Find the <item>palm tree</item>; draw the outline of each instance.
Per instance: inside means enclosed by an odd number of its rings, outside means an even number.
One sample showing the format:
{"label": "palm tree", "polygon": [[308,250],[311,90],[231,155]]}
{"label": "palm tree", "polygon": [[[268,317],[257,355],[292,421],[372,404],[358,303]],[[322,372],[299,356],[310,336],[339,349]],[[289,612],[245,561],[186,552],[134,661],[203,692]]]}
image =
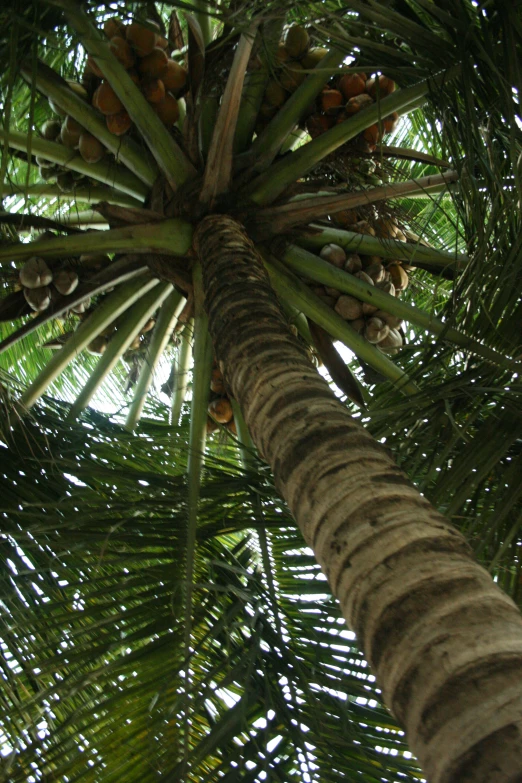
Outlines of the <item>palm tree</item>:
{"label": "palm tree", "polygon": [[[485,563],[491,560],[505,589],[516,597],[519,559],[508,551],[517,542],[517,526],[509,526],[518,502],[520,415],[516,412],[520,266],[518,201],[517,19],[503,4],[478,10],[471,4],[354,3],[347,14],[334,4],[306,9],[310,30],[286,22],[304,21],[294,8],[283,18],[271,8],[195,7],[195,15],[171,15],[166,49],[186,55],[189,79],[156,105],[157,77],[150,62],[163,59],[161,18],[148,6],[141,34],[159,44],[150,55],[127,33],[133,45],[95,29],[91,16],[67,0],[54,0],[44,17],[46,65],[60,66],[49,32],[69,45],[81,43],[90,55],[86,97],[103,77],[114,108],[108,112],[98,91],[91,97],[108,121],[40,60],[29,10],[8,40],[11,66],[18,46],[26,53],[19,70],[32,89],[19,86],[11,69],[6,79],[5,118],[20,116],[2,132],[4,147],[18,151],[10,164],[3,158],[9,193],[53,197],[53,185],[36,183],[32,155],[106,184],[104,189],[77,184],[67,222],[13,214],[3,216],[8,229],[52,228],[54,235],[0,248],[7,285],[13,285],[15,264],[23,287],[3,300],[2,315],[6,321],[40,311],[3,339],[8,368],[30,381],[15,409],[29,409],[85,348],[104,353],[96,365],[82,363],[84,383],[67,415],[76,419],[122,356],[137,362],[139,374],[126,425],[135,428],[158,361],[167,349],[176,323],[183,327],[177,359],[182,375],[195,336],[183,552],[184,578],[173,595],[182,615],[161,732],[166,766],[140,757],[152,775],[166,769],[169,779],[249,779],[235,764],[233,737],[260,718],[258,682],[222,721],[215,705],[204,723],[200,716],[220,671],[226,687],[260,672],[241,652],[247,638],[262,647],[265,633],[277,631],[279,657],[287,630],[276,608],[280,578],[269,577],[276,544],[260,534],[266,606],[273,606],[271,630],[234,631],[222,642],[235,672],[227,679],[225,659],[197,670],[195,651],[208,653],[220,635],[210,633],[211,608],[196,600],[202,567],[196,556],[204,505],[201,481],[210,383],[214,418],[237,429],[247,465],[255,444],[322,570],[377,679],[384,702],[402,725],[429,781],[516,780],[520,769],[520,618],[514,604],[473,559],[467,540],[428,503],[426,495],[465,529]],[[225,603],[244,588],[249,598],[226,606],[212,597],[224,617],[256,617],[259,575],[251,568],[244,542],[233,537],[209,558],[243,570],[234,590],[228,582]],[[372,429],[396,449],[421,491],[410,483],[387,452],[336,397],[309,360],[310,347],[348,398],[372,410]],[[38,91],[68,115],[61,132],[63,144],[80,142],[81,155],[27,130],[44,118]],[[39,370],[35,339],[56,338],[56,318],[74,308],[89,314],[60,337],[61,349]],[[142,705],[162,677],[158,662],[136,691],[127,740],[146,737]],[[342,340],[361,361],[366,379],[385,382],[368,393],[342,362],[331,340]],[[55,779],[78,767],[62,730],[49,767]],[[291,780],[296,758],[274,750],[263,773]],[[67,719],[77,732],[99,729],[84,703]],[[99,770],[106,766],[114,720],[105,707],[101,730],[106,755],[91,762]],[[109,229],[85,233],[72,224],[97,222],[82,206],[103,199],[96,209]],[[106,775],[132,776],[136,758],[117,747],[118,760]],[[264,504],[248,484],[249,521],[263,528]],[[309,721],[313,718],[311,690],[293,681],[287,693],[294,706],[307,698]],[[113,687],[118,666],[113,636],[101,645]],[[28,663],[23,673],[41,706],[58,685],[46,681],[43,697]],[[92,136],[117,156],[94,161],[85,144]],[[381,143],[397,112],[407,115],[391,144]],[[303,739],[289,719],[286,739],[303,755]],[[341,774],[325,749],[321,779]],[[405,337],[396,330],[403,318],[411,325],[411,343],[398,353]],[[243,736],[243,757],[259,753],[258,742]],[[370,778],[381,762],[372,757],[358,767]],[[94,590],[94,602],[114,576],[110,569]],[[115,620],[103,605],[96,629]],[[408,286],[407,262],[413,283],[400,301],[392,293]],[[145,597],[132,610],[142,618],[149,608]],[[91,659],[85,660],[82,687],[88,689]],[[175,422],[184,400],[181,387],[174,402]],[[367,81],[359,77],[383,70],[387,76]],[[186,113],[185,122],[171,128],[176,112]],[[77,62],[71,57],[60,63],[65,74]],[[302,659],[284,655],[288,671]],[[484,527],[466,530],[479,513]],[[69,369],[69,388],[83,380]],[[491,481],[501,506],[492,509]],[[423,330],[441,339],[423,344]],[[38,767],[34,742],[26,755]],[[152,543],[146,565],[157,566]],[[22,339],[34,350],[15,353]],[[309,48],[309,33],[325,48]],[[51,650],[53,631],[41,628]],[[363,718],[347,727],[357,736]],[[164,614],[152,634],[160,640]],[[121,709],[128,695],[112,697]],[[118,254],[102,261],[92,253]],[[445,304],[444,321],[433,314]],[[155,318],[151,339],[144,329]],[[144,626],[132,629],[143,640]]]}

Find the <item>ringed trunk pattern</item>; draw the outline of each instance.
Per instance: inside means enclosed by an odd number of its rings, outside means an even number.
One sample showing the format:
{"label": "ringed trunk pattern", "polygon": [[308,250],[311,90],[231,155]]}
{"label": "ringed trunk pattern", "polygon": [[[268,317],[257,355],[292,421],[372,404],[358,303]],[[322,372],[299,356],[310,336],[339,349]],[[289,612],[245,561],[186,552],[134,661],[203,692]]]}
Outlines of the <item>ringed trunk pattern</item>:
{"label": "ringed trunk pattern", "polygon": [[258,451],[271,467],[279,489],[327,577],[350,628],[354,630],[382,689],[385,703],[401,723],[430,783],[513,783],[522,781],[522,619],[514,603],[495,586],[487,572],[476,563],[462,535],[420,495],[381,445],[353,419],[309,361],[304,350],[288,328],[257,251],[240,225],[226,215],[211,215],[201,222],[195,234],[195,247],[201,261],[209,325],[219,365],[233,396],[238,402]]}

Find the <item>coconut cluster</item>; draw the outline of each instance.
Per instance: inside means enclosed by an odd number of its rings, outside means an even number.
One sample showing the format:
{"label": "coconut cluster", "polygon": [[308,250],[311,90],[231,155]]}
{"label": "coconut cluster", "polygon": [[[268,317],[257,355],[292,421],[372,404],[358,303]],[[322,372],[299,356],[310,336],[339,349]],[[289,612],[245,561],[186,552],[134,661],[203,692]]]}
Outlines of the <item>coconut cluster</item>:
{"label": "coconut cluster", "polygon": [[69,262],[54,264],[48,264],[43,258],[35,256],[25,262],[19,272],[18,283],[28,304],[35,313],[44,312],[59,295],[68,295],[74,292],[78,285],[79,279],[77,271],[70,266]]}
{"label": "coconut cluster", "polygon": [[207,432],[210,433],[218,429],[219,425],[223,425],[234,434],[238,434],[234,418],[232,405],[226,389],[224,379],[216,359],[214,359],[212,370],[210,386],[211,393],[208,407],[207,428]]}
{"label": "coconut cluster", "polygon": [[[403,344],[402,323],[401,319],[353,296],[344,293],[334,288],[314,284],[310,287],[316,295],[352,326],[356,331],[386,354],[393,355],[397,354]],[[360,280],[389,294],[397,297],[408,287],[409,277],[403,262],[396,260],[387,260],[380,257],[354,253],[348,255],[343,248],[335,244],[326,244],[320,251],[321,258],[336,267],[342,269]],[[388,237],[393,227],[400,231],[391,219],[383,219],[382,224]]]}
{"label": "coconut cluster", "polygon": [[[345,121],[364,108],[392,93],[395,89],[395,82],[383,75],[370,78],[364,73],[355,72],[349,69],[341,75],[333,77],[325,86],[303,121],[304,126],[313,139],[339,123]],[[312,47],[307,30],[299,25],[293,25],[288,29],[284,40],[279,44],[276,54],[276,68],[267,85],[259,114],[256,132],[260,132],[276,114],[278,110],[304,80],[310,71],[318,65],[329,50],[322,47]],[[363,151],[373,151],[383,135],[394,130],[398,119],[398,114],[394,113],[382,119],[381,128],[377,123],[366,129],[358,138],[359,145]]]}
{"label": "coconut cluster", "polygon": [[[62,109],[50,100],[50,105],[54,112],[62,116],[62,120],[51,119],[46,121],[41,128],[41,135],[46,140],[55,142],[71,149],[79,149],[80,153],[86,162],[97,162],[105,154],[105,150],[98,140],[88,134],[82,134],[84,129],[70,116],[65,115]],[[45,181],[55,181],[62,192],[70,192],[73,188],[92,183],[90,178],[81,173],[72,171],[65,167],[48,160],[41,156],[37,156],[36,161],[39,167],[40,177]],[[68,82],[69,88],[86,100],[87,95],[81,84]],[[92,155],[92,143],[90,147],[87,137],[94,139],[96,149],[101,150],[101,155]]]}
{"label": "coconut cluster", "polygon": [[[110,49],[116,58],[126,70],[165,126],[170,127],[179,119],[178,99],[183,92],[187,79],[187,71],[168,55],[168,40],[161,33],[159,27],[155,22],[148,20],[143,23],[136,21],[126,24],[115,18],[104,22],[104,33],[110,41]],[[120,100],[92,57],[88,57],[86,64],[82,83],[92,104],[105,118],[107,126],[111,133],[121,136],[131,129],[132,121]]]}

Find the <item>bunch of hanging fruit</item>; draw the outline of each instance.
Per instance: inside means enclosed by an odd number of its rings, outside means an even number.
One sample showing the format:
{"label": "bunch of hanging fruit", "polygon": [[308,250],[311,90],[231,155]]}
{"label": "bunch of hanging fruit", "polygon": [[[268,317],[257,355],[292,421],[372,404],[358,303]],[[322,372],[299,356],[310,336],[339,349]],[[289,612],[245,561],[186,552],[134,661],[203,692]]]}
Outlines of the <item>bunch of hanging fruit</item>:
{"label": "bunch of hanging fruit", "polygon": [[[311,137],[315,138],[334,126],[357,113],[362,109],[391,94],[396,86],[393,80],[383,75],[371,78],[357,69],[351,68],[349,72],[333,77],[325,86],[302,123]],[[260,132],[270,121],[280,108],[303,81],[311,70],[320,65],[328,50],[322,47],[311,47],[308,31],[300,25],[293,25],[288,29],[285,39],[279,44],[276,54],[276,66],[272,76],[267,85],[260,110],[256,131]],[[398,120],[398,113],[393,113],[365,130],[358,139],[358,148],[362,151],[374,151],[377,144],[385,134],[394,131]]]}
{"label": "bunch of hanging fruit", "polygon": [[[109,19],[104,26],[104,31],[110,42],[110,48],[117,60],[121,63],[165,126],[170,127],[179,119],[179,109],[177,99],[185,86],[187,78],[186,70],[167,54],[168,41],[161,33],[158,25],[150,19],[143,23],[133,22],[127,25],[117,19]],[[92,57],[88,57],[82,83],[93,106],[105,116],[108,129],[118,137],[131,129],[132,122],[122,103]]]}

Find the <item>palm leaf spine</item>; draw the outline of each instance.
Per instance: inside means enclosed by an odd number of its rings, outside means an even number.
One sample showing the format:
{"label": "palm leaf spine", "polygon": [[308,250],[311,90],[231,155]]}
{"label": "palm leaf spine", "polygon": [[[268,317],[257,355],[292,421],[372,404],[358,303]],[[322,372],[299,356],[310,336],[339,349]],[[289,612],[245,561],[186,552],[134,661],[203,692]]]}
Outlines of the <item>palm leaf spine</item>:
{"label": "palm leaf spine", "polygon": [[171,411],[170,418],[174,425],[178,424],[183,404],[185,400],[188,384],[190,367],[192,359],[193,320],[190,320],[183,329],[181,337],[181,343],[174,364],[175,371],[174,376],[174,387],[172,397]]}
{"label": "palm leaf spine", "polygon": [[190,248],[192,236],[192,227],[185,221],[176,218],[172,218],[163,222],[151,224],[143,224],[105,231],[88,232],[76,234],[70,236],[41,239],[30,243],[21,243],[0,247],[0,260],[23,260],[35,255],[44,258],[55,258],[79,255],[84,253],[111,252],[149,253],[154,251],[166,254],[184,256]]}
{"label": "palm leaf spine", "polygon": [[107,298],[75,331],[74,335],[64,346],[61,350],[54,354],[36,379],[22,394],[19,401],[21,406],[25,409],[30,409],[42,395],[48,387],[93,339],[98,335],[120,315],[152,288],[157,285],[158,281],[154,279],[145,281],[138,279],[122,285]]}
{"label": "palm leaf spine", "polygon": [[413,264],[417,263],[427,263],[438,266],[442,269],[446,267],[458,271],[464,268],[470,259],[466,254],[437,249],[418,244],[414,244],[392,239],[384,239],[318,224],[311,224],[306,228],[301,230],[298,243],[307,249],[320,248],[329,243],[338,244],[347,251],[391,259],[403,260]]}
{"label": "palm leaf spine", "polygon": [[336,288],[366,302],[376,305],[380,309],[388,312],[423,328],[437,336],[443,337],[499,366],[516,367],[514,361],[446,324],[431,314],[405,302],[377,288],[332,265],[320,258],[297,246],[288,246],[281,257],[291,269],[311,279]]}
{"label": "palm leaf spine", "polygon": [[[142,201],[144,200],[148,192],[147,186],[134,174],[126,168],[112,161],[104,160],[97,163],[87,163],[81,155],[60,144],[33,136],[31,143],[33,154],[43,157],[51,161],[104,183]],[[28,138],[26,134],[15,131],[7,132],[0,128],[0,136],[11,148],[26,152],[28,147]]]}
{"label": "palm leaf spine", "polygon": [[68,418],[73,419],[78,417],[81,412],[89,403],[92,397],[103,381],[122,357],[142,328],[152,315],[162,304],[172,291],[172,284],[163,282],[159,283],[156,279],[156,284],[151,290],[144,293],[139,300],[130,307],[118,326],[116,331],[87,381],[71,407]]}
{"label": "palm leaf spine", "polygon": [[186,300],[182,294],[174,290],[162,305],[153,331],[151,341],[146,353],[137,382],[133,400],[130,406],[125,425],[127,429],[132,431],[140,419],[147,394],[152,383],[154,372],[170,338],[180,312]]}

